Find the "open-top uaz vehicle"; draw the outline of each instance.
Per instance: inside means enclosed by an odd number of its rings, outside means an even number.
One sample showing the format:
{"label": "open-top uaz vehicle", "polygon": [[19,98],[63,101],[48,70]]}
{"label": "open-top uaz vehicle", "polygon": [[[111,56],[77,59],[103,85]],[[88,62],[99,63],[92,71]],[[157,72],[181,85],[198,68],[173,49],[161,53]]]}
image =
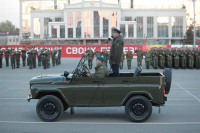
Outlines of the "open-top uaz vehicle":
{"label": "open-top uaz vehicle", "polygon": [[28,102],[31,99],[39,99],[36,108],[37,113],[40,118],[44,121],[56,121],[62,116],[63,112],[69,108],[71,109],[71,113],[73,113],[73,107],[106,107],[121,106],[125,106],[125,112],[127,116],[131,121],[138,122],[142,122],[147,120],[151,116],[152,110],[152,106],[156,106],[159,107],[164,105],[167,99],[168,98],[164,95],[169,93],[171,84],[171,69],[165,68],[163,73],[150,73],[148,72],[142,73],[140,67],[136,68],[135,73],[120,73],[120,77],[113,77],[111,72],[109,73],[102,79],[86,77],[86,73],[90,72],[85,63],[87,59],[86,55],[83,55],[75,70],[71,73],[66,71],[61,75],[48,75],[35,77],[30,80],[30,92],[28,98]]}

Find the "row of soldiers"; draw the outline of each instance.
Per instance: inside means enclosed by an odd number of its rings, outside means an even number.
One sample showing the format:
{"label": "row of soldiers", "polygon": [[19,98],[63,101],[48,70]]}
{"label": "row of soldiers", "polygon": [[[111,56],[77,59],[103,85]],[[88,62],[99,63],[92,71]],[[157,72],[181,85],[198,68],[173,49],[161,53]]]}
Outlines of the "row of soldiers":
{"label": "row of soldiers", "polygon": [[[145,65],[148,70],[152,64],[154,69],[160,68],[162,69],[165,67],[171,68],[173,67],[177,69],[180,68],[186,69],[187,68],[193,69],[194,68],[199,69],[200,67],[200,48],[184,48],[186,47],[178,48],[165,48],[162,47],[158,48],[153,48],[150,50],[142,51],[140,47],[139,49],[134,51],[134,52],[137,56],[137,66],[142,66],[142,62],[144,55],[145,57]],[[130,48],[126,54],[126,57],[127,61],[128,69],[131,69],[131,62],[133,58],[133,54]],[[122,61],[120,66],[121,70],[123,67],[123,63],[125,59],[125,54],[123,53],[122,57]]]}
{"label": "row of soldiers", "polygon": [[42,65],[44,69],[49,68],[50,68],[50,56],[52,56],[52,64],[53,66],[61,64],[61,50],[59,47],[56,49],[52,48],[52,51],[49,50],[49,48],[38,48],[38,52],[35,48],[35,47],[30,48],[30,47],[26,50],[24,46],[20,52],[19,48],[15,51],[16,50],[12,48],[9,50],[7,46],[3,53],[0,47],[0,68],[2,68],[2,64],[3,54],[5,54],[6,67],[10,66],[9,65],[9,57],[10,57],[12,69],[15,69],[15,67],[19,68],[20,66],[20,55],[22,58],[22,63],[24,68],[26,65],[26,60],[27,62],[28,67],[29,65],[29,69],[36,68],[36,58],[38,58],[38,66],[40,66]]}

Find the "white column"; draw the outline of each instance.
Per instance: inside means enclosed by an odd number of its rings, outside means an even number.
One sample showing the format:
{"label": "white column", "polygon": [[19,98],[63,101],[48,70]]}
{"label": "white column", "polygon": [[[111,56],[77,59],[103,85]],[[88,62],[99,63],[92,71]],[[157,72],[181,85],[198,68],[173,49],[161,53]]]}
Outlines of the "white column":
{"label": "white column", "polygon": [[44,39],[44,18],[42,17],[40,17],[40,39]]}
{"label": "white column", "polygon": [[103,14],[101,10],[100,13],[100,38],[103,38]]}
{"label": "white column", "polygon": [[76,14],[75,15],[76,12],[74,10],[73,15],[73,38],[76,38],[76,21],[75,23],[76,20],[76,16],[75,18]]}
{"label": "white column", "polygon": [[20,37],[23,38],[22,33],[23,32],[22,23],[23,22],[22,19],[22,0],[20,0],[19,3],[19,11],[20,15],[19,13],[20,26],[20,30],[21,28],[20,33]]}
{"label": "white column", "polygon": [[143,18],[143,35],[144,33],[143,37],[145,35],[146,38],[147,34],[147,17],[145,15]]}
{"label": "white column", "polygon": [[125,29],[126,37],[124,38],[128,38],[128,24],[125,24]]}
{"label": "white column", "polygon": [[111,11],[109,11],[109,19],[108,32],[108,34],[109,32],[108,37],[111,37]]}
{"label": "white column", "polygon": [[69,12],[65,11],[64,13],[64,17],[65,29],[65,38],[68,38],[68,22],[67,24],[68,20],[68,14],[67,13]]}
{"label": "white column", "polygon": [[121,10],[118,10],[117,13],[117,29],[120,29],[121,16]]}
{"label": "white column", "polygon": [[157,38],[157,16],[154,16],[154,37]]}
{"label": "white column", "polygon": [[81,12],[81,17],[82,15],[81,20],[81,37],[84,38],[84,12],[85,11]]}
{"label": "white column", "polygon": [[57,27],[57,38],[60,38],[60,28],[58,24]]}
{"label": "white column", "polygon": [[138,23],[134,24],[134,38],[137,38],[137,24]]}
{"label": "white column", "polygon": [[48,24],[49,28],[49,37],[51,40],[52,36],[52,33],[51,24]]}
{"label": "white column", "polygon": [[172,21],[171,23],[172,20],[170,15],[169,19],[168,30],[168,38],[171,38],[172,36]]}
{"label": "white column", "polygon": [[90,38],[94,38],[94,13],[91,9],[90,14],[90,16],[91,20],[90,18],[91,29],[90,30],[91,34]]}
{"label": "white column", "polygon": [[34,39],[34,24],[33,20],[34,18],[32,16],[30,22],[31,20],[31,39]]}

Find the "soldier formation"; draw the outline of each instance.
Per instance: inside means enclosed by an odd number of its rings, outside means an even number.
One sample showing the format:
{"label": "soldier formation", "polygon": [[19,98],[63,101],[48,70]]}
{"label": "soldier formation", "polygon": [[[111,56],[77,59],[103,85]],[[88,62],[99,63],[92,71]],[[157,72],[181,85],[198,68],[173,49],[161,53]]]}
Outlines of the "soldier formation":
{"label": "soldier formation", "polygon": [[19,48],[16,50],[12,48],[10,49],[9,50],[7,46],[3,53],[0,47],[0,68],[2,68],[2,63],[3,55],[5,55],[6,68],[7,67],[9,66],[9,58],[11,62],[12,69],[19,68],[20,66],[20,57],[22,57],[22,64],[24,68],[26,65],[26,61],[29,68],[29,69],[36,68],[36,58],[38,58],[38,67],[43,66],[44,69],[49,68],[50,68],[50,57],[52,57],[52,66],[58,65],[61,64],[61,50],[58,46],[58,48],[52,48],[51,52],[49,49],[50,48],[38,48],[38,52],[35,48],[36,47],[30,47],[27,49],[26,50],[24,46],[20,52]]}
{"label": "soldier formation", "polygon": [[[160,68],[162,69],[165,67],[178,69],[179,68],[185,69],[187,68],[192,69],[194,68],[199,69],[200,67],[200,48],[184,48],[186,47],[178,48],[165,48],[162,47],[158,48],[152,48],[149,52],[148,48],[146,51],[142,51],[140,47],[139,49],[134,51],[137,56],[137,66],[142,66],[143,55],[144,57],[145,55],[145,63],[146,69],[150,69],[151,64],[154,69]],[[133,54],[131,50],[129,49],[127,53],[122,55],[122,60],[120,68],[122,69],[123,67],[123,62],[125,58],[124,58],[126,55],[128,69],[131,69],[131,62],[133,58]]]}

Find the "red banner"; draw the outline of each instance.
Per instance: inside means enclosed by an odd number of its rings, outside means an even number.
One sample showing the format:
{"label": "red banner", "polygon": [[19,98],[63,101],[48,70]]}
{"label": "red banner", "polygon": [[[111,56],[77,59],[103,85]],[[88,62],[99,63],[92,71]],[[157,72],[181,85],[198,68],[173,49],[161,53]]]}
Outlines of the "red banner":
{"label": "red banner", "polygon": [[[105,50],[103,49],[107,49],[109,53],[111,46],[112,45],[108,45],[108,48],[107,45],[25,45],[25,49],[33,47],[35,47],[36,50],[38,50],[38,48],[43,48],[43,47],[51,49],[54,48],[60,47],[61,51],[62,51],[61,56],[64,57],[81,57],[84,52],[85,54],[85,51],[91,47],[91,48],[94,52],[98,50],[98,48],[101,52]],[[129,47],[134,54],[134,51],[140,47],[144,52],[146,49],[150,49],[152,47],[157,47],[157,45],[125,45],[124,48],[124,53],[127,53]],[[19,48],[20,51],[24,45],[2,45],[4,46],[0,46],[1,47],[3,51],[8,47],[8,49],[14,48],[16,51]],[[161,47],[171,47],[171,45],[158,45]],[[136,56],[136,54],[133,55]]]}

